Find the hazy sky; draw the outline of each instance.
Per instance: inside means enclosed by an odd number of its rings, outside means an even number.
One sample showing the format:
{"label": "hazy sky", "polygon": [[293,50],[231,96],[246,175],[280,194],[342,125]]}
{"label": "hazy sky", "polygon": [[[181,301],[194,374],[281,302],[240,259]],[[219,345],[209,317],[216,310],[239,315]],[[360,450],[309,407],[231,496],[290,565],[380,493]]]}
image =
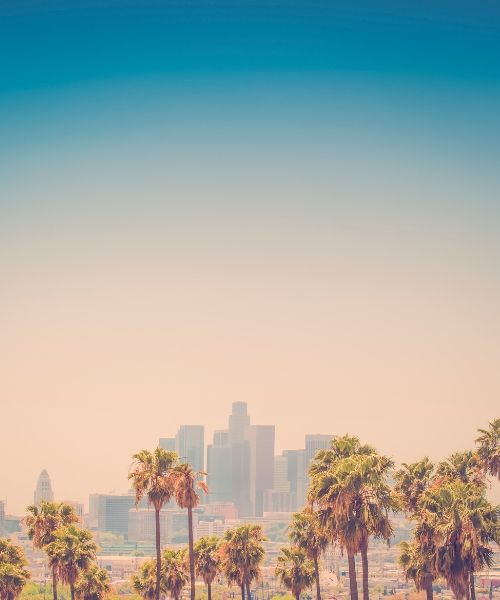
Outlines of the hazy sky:
{"label": "hazy sky", "polygon": [[131,453],[175,432],[181,423],[206,424],[208,442],[213,429],[225,426],[232,400],[246,400],[254,423],[277,424],[277,450],[303,446],[304,433],[355,433],[400,461],[428,454],[434,458],[472,445],[477,429],[500,414],[500,10],[496,2],[403,2],[360,3],[327,1],[151,2],[0,1],[0,498],[7,498],[7,511],[20,513],[30,501],[40,469],[48,469],[58,498],[85,500],[90,491],[126,490]]}

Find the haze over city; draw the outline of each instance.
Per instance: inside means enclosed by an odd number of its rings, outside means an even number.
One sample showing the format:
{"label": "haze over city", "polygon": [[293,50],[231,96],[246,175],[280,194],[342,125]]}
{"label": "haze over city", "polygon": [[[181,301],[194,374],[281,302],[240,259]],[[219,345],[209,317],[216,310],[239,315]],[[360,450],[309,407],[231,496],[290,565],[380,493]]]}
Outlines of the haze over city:
{"label": "haze over city", "polygon": [[125,491],[132,453],[192,422],[206,425],[206,440],[225,423],[232,401],[246,401],[254,423],[276,424],[276,450],[302,447],[305,433],[354,433],[399,461],[441,456],[472,445],[477,430],[498,414],[500,347],[499,88],[498,7],[492,3],[382,3],[379,8],[317,1],[312,8],[295,1],[274,6],[243,2],[230,10],[225,2],[212,7],[129,2],[123,12],[118,5],[78,1],[66,12],[56,3],[2,3],[0,46],[0,365],[2,496],[11,512],[21,513],[32,496],[34,483],[42,468],[49,470],[58,496],[86,500],[89,490]]}

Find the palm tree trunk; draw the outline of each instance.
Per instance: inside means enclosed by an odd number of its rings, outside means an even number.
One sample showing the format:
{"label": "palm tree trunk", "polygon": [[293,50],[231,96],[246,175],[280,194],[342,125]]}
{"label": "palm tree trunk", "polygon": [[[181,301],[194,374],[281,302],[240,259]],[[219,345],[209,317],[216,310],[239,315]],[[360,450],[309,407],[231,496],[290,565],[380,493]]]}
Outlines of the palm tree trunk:
{"label": "palm tree trunk", "polygon": [[57,576],[56,569],[55,566],[52,570],[52,584],[53,600],[57,600]]}
{"label": "palm tree trunk", "polygon": [[475,581],[474,572],[471,571],[470,576],[470,596],[471,600],[476,600],[475,587]]}
{"label": "palm tree trunk", "polygon": [[363,544],[361,549],[362,569],[363,594],[363,600],[369,600],[369,581],[368,564],[367,549],[367,545]]}
{"label": "palm tree trunk", "polygon": [[241,585],[241,596],[242,600],[245,600],[245,585],[243,582]]}
{"label": "palm tree trunk", "polygon": [[70,582],[70,594],[71,600],[75,600],[75,594],[74,583]]}
{"label": "palm tree trunk", "polygon": [[156,600],[160,600],[160,592],[161,570],[161,552],[160,529],[160,509],[155,508],[155,517],[156,539],[156,583],[155,596]]}
{"label": "palm tree trunk", "polygon": [[208,600],[212,600],[211,591],[211,583],[208,583],[207,586],[207,598]]}
{"label": "palm tree trunk", "polygon": [[354,554],[348,553],[349,580],[350,584],[350,596],[351,600],[358,600],[358,592],[357,585],[356,570],[355,559]]}
{"label": "palm tree trunk", "polygon": [[246,584],[246,596],[247,600],[251,600],[250,584],[248,581]]}
{"label": "palm tree trunk", "polygon": [[195,600],[195,569],[194,554],[193,531],[193,522],[192,507],[188,505],[188,524],[189,546],[189,561],[190,573],[191,595],[191,600]]}
{"label": "palm tree trunk", "polygon": [[432,581],[426,585],[426,600],[433,600],[433,588]]}
{"label": "palm tree trunk", "polygon": [[318,557],[315,553],[314,558],[314,566],[316,582],[316,596],[317,600],[321,600],[320,580],[319,579],[319,570]]}

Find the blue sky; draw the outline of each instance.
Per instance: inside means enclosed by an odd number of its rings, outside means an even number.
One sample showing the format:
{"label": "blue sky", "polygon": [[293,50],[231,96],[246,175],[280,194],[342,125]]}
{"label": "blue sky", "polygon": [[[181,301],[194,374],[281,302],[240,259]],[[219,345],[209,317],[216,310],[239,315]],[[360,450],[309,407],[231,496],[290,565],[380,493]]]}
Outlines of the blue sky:
{"label": "blue sky", "polygon": [[[436,458],[471,444],[477,430],[498,414],[500,347],[500,108],[500,10],[498,2],[394,2],[251,1],[214,2],[0,0],[0,365],[0,398],[6,399],[3,418],[14,425],[1,435],[0,455],[12,447],[27,449],[4,469],[5,480],[17,483],[8,500],[13,511],[28,505],[38,472],[47,467],[59,496],[84,500],[87,492],[125,489],[129,456],[197,416],[211,430],[222,426],[232,400],[248,400],[255,422],[277,423],[277,449],[301,447],[304,432],[355,433],[397,459],[410,460],[427,453]],[[68,421],[94,433],[94,445],[75,444]],[[46,437],[46,416],[59,420],[58,436]],[[61,457],[61,445],[74,449]]]}

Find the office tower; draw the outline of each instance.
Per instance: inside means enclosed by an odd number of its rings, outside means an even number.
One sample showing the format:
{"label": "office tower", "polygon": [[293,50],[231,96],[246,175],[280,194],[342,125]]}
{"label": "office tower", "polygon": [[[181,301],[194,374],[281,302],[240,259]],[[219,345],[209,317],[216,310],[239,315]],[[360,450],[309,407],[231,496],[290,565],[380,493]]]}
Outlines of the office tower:
{"label": "office tower", "polygon": [[232,413],[229,417],[229,425],[228,429],[229,437],[229,443],[243,443],[246,439],[246,433],[247,429],[250,425],[250,418],[247,414],[247,404],[243,402],[232,402]]}
{"label": "office tower", "polygon": [[158,446],[168,451],[172,451],[172,452],[176,451],[176,439],[174,438],[161,438],[160,437]]}
{"label": "office tower", "polygon": [[288,458],[286,454],[283,454],[274,458],[274,477],[272,489],[278,492],[290,493],[291,489],[291,485],[289,480],[288,467]]}
{"label": "office tower", "polygon": [[300,449],[298,450],[286,450],[282,453],[286,460],[287,477],[289,484],[292,511],[301,509],[304,504],[306,495],[304,477],[305,450]]}
{"label": "office tower", "polygon": [[213,436],[213,441],[214,445],[221,446],[227,446],[229,443],[229,434],[228,430],[215,430]]}
{"label": "office tower", "polygon": [[130,494],[125,495],[105,494],[98,494],[97,503],[97,527],[99,531],[104,531],[127,535],[128,529],[128,515],[129,511],[135,504],[135,496]]}
{"label": "office tower", "polygon": [[251,453],[250,444],[247,440],[240,443],[233,443],[230,445],[231,453],[231,459],[232,499],[236,506],[240,517],[246,517],[253,516],[254,512],[254,505],[251,494],[251,480],[250,476],[251,462]]}
{"label": "office tower", "polygon": [[207,446],[207,482],[209,493],[209,503],[224,502],[232,502],[234,499],[233,495],[232,464],[232,448],[227,444],[216,444],[214,434],[214,444]]}
{"label": "office tower", "polygon": [[51,502],[54,500],[54,495],[52,490],[50,477],[45,469],[43,469],[40,474],[38,478],[36,488],[34,494],[34,504],[37,505],[42,501],[46,501]]}
{"label": "office tower", "polygon": [[193,425],[182,425],[179,429],[175,439],[175,450],[182,462],[188,462],[192,467],[194,471],[204,471],[204,427]]}
{"label": "office tower", "polygon": [[246,436],[250,446],[250,496],[252,504],[252,514],[258,517],[262,516],[264,504],[264,494],[265,490],[272,489],[274,484],[274,462],[275,426],[253,425],[246,428]]}

